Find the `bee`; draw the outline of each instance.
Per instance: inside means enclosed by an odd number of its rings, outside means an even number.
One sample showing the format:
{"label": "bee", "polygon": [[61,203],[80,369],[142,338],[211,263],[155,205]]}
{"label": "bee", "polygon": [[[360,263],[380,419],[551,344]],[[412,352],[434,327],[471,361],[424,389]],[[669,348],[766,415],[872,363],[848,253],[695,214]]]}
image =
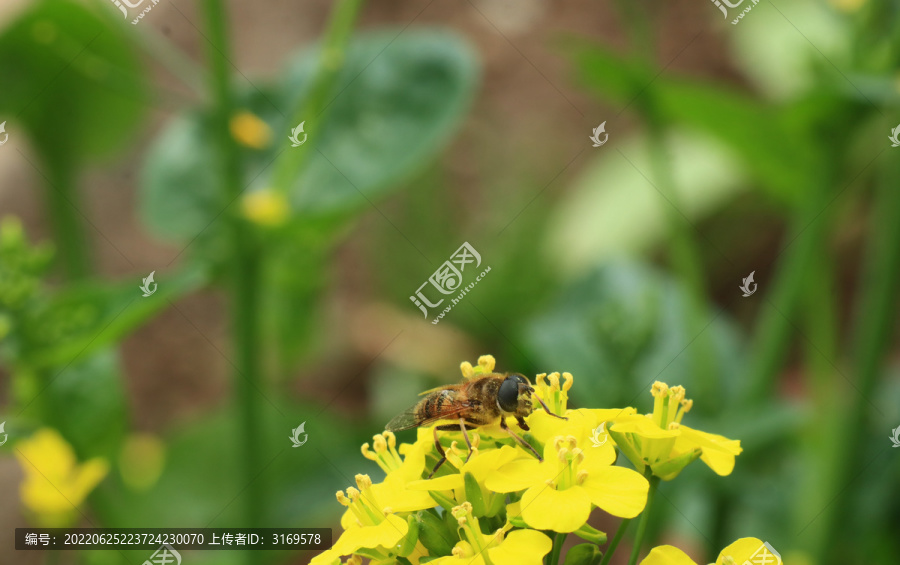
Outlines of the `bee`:
{"label": "bee", "polygon": [[473,451],[467,431],[492,424],[499,420],[500,427],[516,441],[531,452],[539,461],[543,459],[532,446],[509,428],[505,418],[513,416],[521,430],[530,430],[524,418],[533,412],[532,398],[536,399],[548,414],[564,420],[568,418],[553,413],[539,397],[533,395],[534,389],[526,376],[516,373],[493,373],[472,378],[461,384],[446,385],[420,393],[426,396],[416,404],[392,419],[386,426],[386,430],[396,432],[410,429],[440,421],[457,420],[457,423],[434,426],[434,442],[440,458],[429,476],[430,479],[446,459],[446,455],[438,440],[437,432],[461,430],[469,450],[467,461]]}

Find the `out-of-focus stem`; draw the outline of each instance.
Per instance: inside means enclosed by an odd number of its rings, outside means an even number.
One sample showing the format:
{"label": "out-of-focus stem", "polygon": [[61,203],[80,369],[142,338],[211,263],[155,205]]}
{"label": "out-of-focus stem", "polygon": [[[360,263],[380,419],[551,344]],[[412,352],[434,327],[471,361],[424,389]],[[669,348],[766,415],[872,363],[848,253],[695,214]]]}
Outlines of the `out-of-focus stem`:
{"label": "out-of-focus stem", "polygon": [[48,168],[49,174],[46,190],[49,213],[58,249],[56,255],[61,261],[66,277],[71,281],[83,280],[91,272],[91,264],[83,222],[78,210],[78,196],[75,184],[75,174],[68,164],[60,163],[58,159],[47,159],[52,162]]}
{"label": "out-of-focus stem", "polygon": [[848,497],[852,489],[845,488],[852,480],[854,468],[859,464],[864,431],[878,377],[895,328],[898,299],[897,289],[900,284],[900,223],[896,219],[896,212],[900,207],[900,191],[896,190],[896,179],[900,172],[897,161],[892,161],[883,170],[872,208],[874,218],[869,236],[862,282],[862,289],[857,302],[857,318],[855,324],[854,362],[856,369],[854,381],[858,394],[853,394],[852,405],[844,425],[837,429],[843,433],[832,438],[832,442],[843,448],[834,464],[836,469],[832,492],[822,494],[822,500],[833,500],[817,519],[822,521],[821,535],[813,549],[813,557],[823,563],[840,531],[841,519],[847,508]]}
{"label": "out-of-focus stem", "polygon": [[[256,470],[261,460],[260,451],[262,422],[257,400],[257,390],[262,388],[259,350],[260,346],[259,295],[260,253],[250,225],[234,214],[229,220],[231,254],[233,339],[235,344],[236,368],[234,379],[236,402],[240,410],[241,439],[236,443],[241,461],[247,527],[260,527],[264,511],[264,490],[261,478],[256,478]],[[227,203],[239,198],[243,188],[239,151],[229,131],[229,120],[234,111],[234,99],[230,83],[229,60],[231,54],[226,25],[226,15],[222,0],[204,0],[203,4],[208,29],[211,88],[215,103],[215,124],[223,186],[222,200]],[[258,562],[255,552],[246,552],[248,563]]]}
{"label": "out-of-focus stem", "polygon": [[348,43],[362,5],[362,0],[339,0],[334,9],[321,48],[318,67],[312,80],[312,85],[309,92],[293,116],[292,126],[304,122],[304,132],[312,139],[287,153],[278,160],[273,176],[273,186],[276,190],[287,192],[308,159],[315,145],[314,138],[319,131],[318,126],[324,121],[338,75],[344,63]]}

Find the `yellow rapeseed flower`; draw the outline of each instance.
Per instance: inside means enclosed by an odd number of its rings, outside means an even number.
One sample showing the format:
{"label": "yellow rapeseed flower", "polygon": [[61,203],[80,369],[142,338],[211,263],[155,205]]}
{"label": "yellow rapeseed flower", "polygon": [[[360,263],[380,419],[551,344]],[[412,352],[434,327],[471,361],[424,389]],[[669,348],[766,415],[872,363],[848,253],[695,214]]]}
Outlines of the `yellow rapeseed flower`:
{"label": "yellow rapeseed flower", "polygon": [[[740,565],[751,561],[751,557],[758,556],[765,543],[757,538],[741,538],[721,551],[714,565]],[[698,565],[681,550],[675,547],[667,545],[653,548],[640,565]],[[776,564],[774,558],[765,563]],[[784,565],[781,561],[777,565]]]}
{"label": "yellow rapeseed flower", "polygon": [[664,383],[656,381],[652,386],[651,393],[654,397],[653,414],[618,417],[608,429],[619,448],[642,474],[648,465],[653,474],[663,480],[672,480],[690,463],[699,458],[720,476],[729,475],[733,470],[736,456],[742,452],[740,441],[727,439],[723,436],[696,430],[681,424],[684,415],[690,411],[693,402],[685,398],[685,389],[680,386],[670,388]]}
{"label": "yellow rapeseed flower", "polygon": [[248,111],[241,111],[233,116],[229,122],[229,129],[234,139],[239,143],[247,147],[259,150],[267,148],[271,144],[272,136],[272,131],[267,123],[254,114]]}
{"label": "yellow rapeseed flower", "polygon": [[646,505],[649,483],[645,477],[630,469],[613,466],[598,459],[587,459],[574,436],[555,438],[545,445],[543,462],[532,458],[517,459],[501,467],[485,481],[486,486],[495,492],[508,493],[525,490],[521,500],[521,518],[532,528],[568,533],[576,531],[586,523],[593,507],[596,506],[613,515],[630,519],[640,514]]}
{"label": "yellow rapeseed flower", "polygon": [[472,504],[465,502],[451,510],[451,514],[457,519],[461,541],[454,546],[451,556],[440,557],[428,563],[435,565],[541,565],[544,557],[552,549],[552,542],[545,534],[530,529],[509,531],[511,527],[509,524],[492,535],[482,534],[478,520],[472,515]]}
{"label": "yellow rapeseed flower", "polygon": [[20,496],[25,507],[33,516],[36,523],[42,527],[66,527],[71,525],[77,516],[77,508],[108,473],[108,463],[99,457],[79,465],[72,447],[54,429],[42,428],[29,438],[19,443],[16,448],[16,456],[22,467],[25,477],[20,487]]}

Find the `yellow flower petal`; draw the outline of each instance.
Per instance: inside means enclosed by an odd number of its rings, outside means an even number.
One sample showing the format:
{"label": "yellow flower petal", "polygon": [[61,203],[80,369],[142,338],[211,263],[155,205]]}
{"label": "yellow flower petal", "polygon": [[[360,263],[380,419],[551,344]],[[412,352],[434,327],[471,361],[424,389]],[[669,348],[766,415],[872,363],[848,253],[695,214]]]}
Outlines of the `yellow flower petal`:
{"label": "yellow flower petal", "polygon": [[229,128],[233,138],[241,144],[248,147],[259,150],[267,147],[271,144],[272,132],[268,124],[252,113],[247,111],[241,111],[232,117],[229,121]]}
{"label": "yellow flower petal", "polygon": [[675,547],[666,545],[653,548],[644,560],[641,561],[640,565],[697,565],[694,561],[687,556],[683,551]]}
{"label": "yellow flower petal", "polygon": [[631,433],[640,438],[641,456],[652,462],[669,458],[677,438],[680,434],[680,430],[665,430],[656,425],[651,418],[639,415],[620,418],[610,427],[619,434]]}
{"label": "yellow flower petal", "polygon": [[406,521],[395,515],[389,515],[379,525],[354,528],[345,531],[334,545],[332,549],[340,555],[348,555],[355,552],[361,548],[376,548],[380,547],[391,548],[397,544],[408,532],[408,525]]}
{"label": "yellow flower petal", "polygon": [[399,477],[390,476],[383,482],[372,486],[375,498],[385,507],[389,507],[395,512],[410,512],[433,507],[435,503],[428,493],[411,489]]}
{"label": "yellow flower petal", "polygon": [[546,480],[554,478],[555,472],[553,467],[530,457],[515,460],[503,466],[487,476],[485,480],[485,486],[492,491],[499,493],[513,492],[525,489],[537,483],[542,483]]}
{"label": "yellow flower petal", "polygon": [[412,491],[436,491],[453,490],[464,487],[464,480],[462,474],[452,474],[433,479],[413,481],[407,484],[407,488]]}
{"label": "yellow flower petal", "polygon": [[579,487],[573,487],[563,490],[557,490],[544,483],[530,488],[524,494],[521,501],[522,517],[529,526],[537,529],[561,532],[573,532],[586,523],[591,511],[591,500],[587,493]]}
{"label": "yellow flower petal", "polygon": [[495,565],[541,565],[544,557],[552,548],[552,541],[544,534],[534,530],[516,530],[509,533],[499,546],[487,550],[491,562]]}
{"label": "yellow flower petal", "polygon": [[[726,557],[731,557],[735,563],[740,564],[750,560],[759,549],[763,547],[764,542],[756,538],[748,538],[739,539],[722,550],[717,559],[716,565],[724,565]],[[770,559],[771,565],[776,565],[774,559]]]}
{"label": "yellow flower petal", "polygon": [[649,487],[649,483],[646,478],[632,470],[621,467],[608,467],[604,469],[589,471],[588,477],[580,486],[589,496],[592,503],[608,513],[622,518],[633,518],[642,512],[646,504]]}
{"label": "yellow flower petal", "polygon": [[701,458],[714,472],[721,476],[728,476],[732,471],[735,464],[735,457],[742,452],[739,440],[731,440],[723,436],[692,429],[683,425],[679,429],[681,435],[676,441],[675,448],[678,452],[691,450],[694,446],[698,446],[702,449]]}
{"label": "yellow flower petal", "polygon": [[310,565],[340,565],[340,553],[333,549],[329,549],[313,557],[310,562]]}

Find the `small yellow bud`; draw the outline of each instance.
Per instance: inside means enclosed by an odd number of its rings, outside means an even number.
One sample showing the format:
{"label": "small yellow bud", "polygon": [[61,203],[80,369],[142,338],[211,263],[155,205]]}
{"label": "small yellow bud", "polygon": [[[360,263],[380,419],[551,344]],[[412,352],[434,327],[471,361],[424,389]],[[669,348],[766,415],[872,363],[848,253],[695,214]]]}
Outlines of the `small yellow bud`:
{"label": "small yellow bud", "polygon": [[247,147],[259,150],[264,149],[271,144],[272,132],[268,124],[252,113],[247,111],[241,111],[232,117],[229,123],[229,127],[232,137],[239,143]]}
{"label": "small yellow bud", "polygon": [[287,220],[290,210],[290,206],[285,196],[279,192],[269,189],[264,189],[247,193],[242,197],[241,207],[242,215],[247,219],[262,226],[276,227],[281,225]]}

